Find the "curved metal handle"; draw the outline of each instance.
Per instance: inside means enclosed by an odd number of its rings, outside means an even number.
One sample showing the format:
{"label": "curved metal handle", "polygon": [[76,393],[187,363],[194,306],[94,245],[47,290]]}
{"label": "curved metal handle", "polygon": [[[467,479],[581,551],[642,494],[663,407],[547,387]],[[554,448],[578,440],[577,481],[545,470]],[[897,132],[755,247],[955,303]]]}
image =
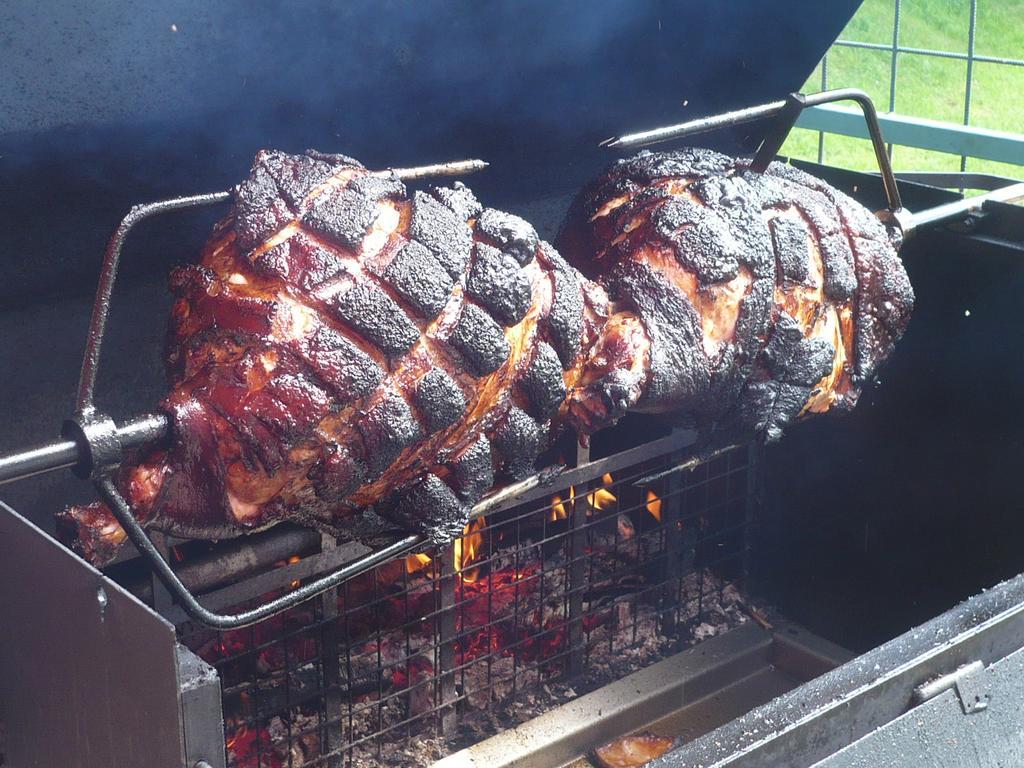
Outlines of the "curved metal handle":
{"label": "curved metal handle", "polygon": [[411,534],[383,548],[374,551],[328,574],[254,608],[231,614],[223,614],[212,611],[203,606],[177,576],[133,515],[127,502],[110,478],[101,478],[94,483],[97,490],[140,553],[149,561],[158,577],[186,613],[200,623],[219,630],[233,629],[259,622],[325,591],[390,559],[410,553],[425,543],[425,537],[419,534]]}
{"label": "curved metal handle", "polygon": [[91,315],[85,351],[81,369],[75,408],[80,413],[88,413],[94,409],[94,394],[100,354],[114,286],[125,241],[134,226],[143,220],[167,212],[205,206],[227,201],[231,193],[226,191],[176,198],[134,206],[121,222],[109,241],[105,252],[99,281]]}
{"label": "curved metal handle", "polygon": [[[409,534],[382,548],[368,553],[315,580],[251,609],[230,614],[218,613],[205,608],[178,577],[133,515],[127,502],[109,477],[95,479],[95,487],[140,553],[150,562],[157,576],[182,608],[190,617],[203,624],[216,629],[233,629],[256,623],[322,593],[391,559],[407,555],[430,546],[427,536],[423,534]],[[479,502],[471,509],[470,520],[486,514],[498,507],[515,501],[518,496],[553,481],[561,473],[562,467],[551,467],[504,488]]]}

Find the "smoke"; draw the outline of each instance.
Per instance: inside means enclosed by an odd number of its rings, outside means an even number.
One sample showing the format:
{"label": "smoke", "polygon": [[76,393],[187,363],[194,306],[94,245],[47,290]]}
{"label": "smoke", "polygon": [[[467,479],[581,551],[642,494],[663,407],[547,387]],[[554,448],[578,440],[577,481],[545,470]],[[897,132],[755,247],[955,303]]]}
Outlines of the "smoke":
{"label": "smoke", "polygon": [[[296,152],[311,147],[355,155],[370,166],[405,165],[480,155],[493,167],[472,181],[483,199],[496,205],[574,188],[612,158],[595,147],[608,135],[772,98],[799,85],[857,4],[852,0],[827,4],[805,1],[784,5],[759,1],[706,3],[695,0],[555,2],[548,0],[488,3],[448,0],[350,0],[341,3],[174,0],[133,3],[117,0],[40,4],[30,0],[8,0],[0,10],[0,220],[17,263],[0,288],[0,297],[89,289],[106,235],[133,202],[228,187],[243,177],[256,150],[270,146]],[[181,243],[153,242],[140,269],[165,270],[168,262],[182,259]]]}

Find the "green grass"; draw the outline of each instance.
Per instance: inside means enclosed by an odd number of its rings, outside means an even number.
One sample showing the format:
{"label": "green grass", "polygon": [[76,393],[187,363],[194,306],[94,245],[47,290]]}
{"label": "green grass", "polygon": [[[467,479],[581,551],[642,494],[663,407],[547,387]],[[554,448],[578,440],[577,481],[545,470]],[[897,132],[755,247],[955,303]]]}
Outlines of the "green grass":
{"label": "green grass", "polygon": [[[957,123],[963,123],[967,62],[904,53],[899,55],[895,107],[897,113]],[[1024,134],[1024,68],[986,63],[974,63],[971,125]],[[966,53],[968,41],[969,0],[902,0],[900,45]],[[888,111],[891,53],[834,46],[828,57],[829,87],[858,87],[868,92],[881,112]],[[978,54],[1024,59],[1024,0],[979,0],[975,50]],[[866,0],[841,34],[841,39],[892,44],[894,0]],[[874,169],[874,156],[868,141],[835,135],[825,135],[825,163],[861,170]],[[957,171],[961,165],[959,156],[905,147],[894,147],[893,162],[896,170]],[[795,128],[781,151],[786,156],[817,160],[818,133]],[[966,169],[1024,179],[1023,166],[968,158]],[[804,92],[821,90],[820,63],[805,83]]]}

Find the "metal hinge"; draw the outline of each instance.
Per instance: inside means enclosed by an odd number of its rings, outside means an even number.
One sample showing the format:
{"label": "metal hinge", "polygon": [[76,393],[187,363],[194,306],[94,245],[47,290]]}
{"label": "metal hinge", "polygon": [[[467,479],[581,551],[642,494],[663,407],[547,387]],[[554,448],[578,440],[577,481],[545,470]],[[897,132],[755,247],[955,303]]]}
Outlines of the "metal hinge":
{"label": "metal hinge", "polygon": [[954,689],[958,695],[964,714],[972,714],[987,709],[990,699],[990,694],[981,673],[985,672],[985,665],[980,660],[971,662],[949,673],[922,684],[914,689],[913,700],[915,706],[923,703],[950,689]]}

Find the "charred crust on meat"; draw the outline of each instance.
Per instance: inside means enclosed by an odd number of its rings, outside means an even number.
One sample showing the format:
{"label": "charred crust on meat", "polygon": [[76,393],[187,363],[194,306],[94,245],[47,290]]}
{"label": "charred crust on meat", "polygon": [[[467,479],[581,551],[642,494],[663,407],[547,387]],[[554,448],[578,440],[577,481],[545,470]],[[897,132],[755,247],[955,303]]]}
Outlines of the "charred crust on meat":
{"label": "charred crust on meat", "polygon": [[907,324],[914,304],[914,293],[904,270],[897,268],[897,255],[878,238],[855,238],[854,248],[859,288],[856,299],[855,343],[856,358],[855,381],[864,382],[873,378],[879,366],[891,353]]}
{"label": "charred crust on meat", "polygon": [[797,321],[783,311],[779,316],[764,351],[767,367],[773,378],[789,383],[809,387],[822,379],[831,369],[835,353],[833,345],[824,339],[804,338],[803,329]]}
{"label": "charred crust on meat", "polygon": [[293,211],[297,209],[312,189],[327,180],[333,172],[332,165],[324,160],[306,155],[290,155],[275,151],[263,151],[258,154],[256,164],[264,168],[272,179],[281,196]]}
{"label": "charred crust on meat", "polygon": [[364,482],[367,470],[363,462],[347,446],[328,440],[321,446],[321,458],[311,469],[308,475],[318,498],[329,503],[341,502]]}
{"label": "charred crust on meat", "polygon": [[352,189],[346,188],[330,188],[314,197],[302,218],[303,225],[318,234],[349,249],[357,249],[377,216],[377,207],[374,201]]}
{"label": "charred crust on meat", "polygon": [[756,432],[763,441],[769,443],[778,440],[782,435],[783,431],[799,414],[811,393],[811,388],[773,380],[750,382],[745,388],[738,405],[738,421],[742,430]]}
{"label": "charred crust on meat", "polygon": [[482,434],[478,439],[449,463],[452,487],[461,499],[468,504],[476,503],[495,483],[493,460],[491,442]]}
{"label": "charred crust on meat", "polygon": [[286,202],[281,198],[271,177],[265,170],[256,167],[246,181],[237,186],[234,192],[234,229],[238,246],[243,253],[247,253],[257,247],[271,235],[286,224],[294,216]]}
{"label": "charred crust on meat", "polygon": [[564,369],[570,369],[581,349],[583,328],[584,303],[579,276],[561,257],[553,247],[542,241],[541,250],[545,260],[551,267],[551,272],[554,282],[553,298],[549,312],[542,320],[542,327],[562,363]]}
{"label": "charred crust on meat", "polygon": [[652,223],[657,233],[673,245],[676,256],[680,263],[694,271],[702,285],[729,280],[737,275],[742,252],[725,222],[712,211],[685,198],[675,198],[657,208],[652,217]]}
{"label": "charred crust on meat", "polygon": [[458,278],[463,274],[469,261],[472,242],[472,234],[465,220],[456,215],[453,211],[437,200],[422,191],[416,191],[413,197],[409,230],[410,237],[425,246],[452,278]]}
{"label": "charred crust on meat", "polygon": [[413,403],[425,424],[428,432],[435,432],[452,425],[464,414],[467,404],[464,394],[455,381],[442,368],[432,368],[417,382],[413,398]]}
{"label": "charred crust on meat", "polygon": [[775,217],[770,222],[770,226],[775,256],[777,260],[783,277],[791,282],[804,283],[808,280],[810,273],[808,242],[809,233],[804,223],[800,220],[787,217]]}
{"label": "charred crust on meat", "polygon": [[492,373],[505,363],[511,351],[509,343],[505,336],[501,326],[481,308],[473,304],[464,303],[460,316],[448,339],[455,349],[459,351],[466,362],[468,369],[478,377]]}
{"label": "charred crust on meat", "polygon": [[479,215],[476,221],[476,231],[484,235],[499,247],[501,251],[511,256],[521,265],[525,265],[534,259],[538,245],[538,237],[534,227],[518,216],[487,207]]}
{"label": "charred crust on meat", "polygon": [[698,314],[684,294],[673,284],[663,279],[660,274],[646,264],[631,262],[622,265],[609,274],[609,282],[615,294],[626,297],[636,306],[650,337],[650,371],[648,387],[640,403],[699,403],[710,382],[710,371],[702,347],[703,335]]}
{"label": "charred crust on meat", "polygon": [[[307,197],[311,191],[331,177],[338,165],[360,166],[350,158],[324,155],[310,152],[304,155],[291,155],[275,151],[262,151],[257,154],[250,176],[235,189],[235,228],[240,248],[244,254],[256,247],[290,220],[301,213]],[[311,219],[311,227],[323,229],[329,236],[357,209],[350,206],[360,196],[365,202],[367,198],[359,195],[343,197],[347,205],[337,208],[338,199],[329,194],[319,196],[314,202],[314,207],[321,206],[322,210]],[[387,177],[369,177],[375,181],[365,183],[374,188],[387,182]]]}
{"label": "charred crust on meat", "polygon": [[[869,211],[817,179],[778,164],[757,175],[744,162],[703,149],[643,154],[619,163],[578,197],[562,233],[567,256],[600,283],[585,280],[519,218],[483,208],[463,185],[410,194],[394,173],[371,174],[344,155],[261,153],[249,178],[235,190],[233,212],[217,226],[198,266],[175,272],[168,359],[173,390],[161,407],[171,416],[173,438],[164,449],[127,461],[119,481],[144,525],[178,535],[231,536],[287,518],[327,531],[384,540],[394,527],[377,514],[443,542],[461,533],[470,506],[494,484],[496,468],[513,477],[529,474],[553,424],[570,424],[587,434],[632,408],[688,420],[707,438],[755,433],[770,441],[803,412],[851,407],[906,327],[914,297],[888,232]],[[78,530],[85,544],[102,556],[110,543]],[[473,378],[497,371],[485,384],[467,406]],[[85,512],[73,524],[106,525]],[[373,221],[382,213],[390,226],[376,231]],[[521,324],[506,335],[500,324]]]}
{"label": "charred crust on meat", "polygon": [[519,479],[531,473],[542,446],[542,427],[518,406],[511,406],[507,414],[495,431],[493,439],[493,446],[501,460],[503,472],[513,479]]}
{"label": "charred crust on meat", "polygon": [[355,424],[363,440],[367,469],[367,480],[373,480],[380,476],[406,448],[422,436],[422,431],[409,404],[398,392],[387,390],[383,394]]}
{"label": "charred crust on meat", "polygon": [[408,529],[421,531],[435,544],[441,545],[449,543],[461,534],[469,519],[469,508],[463,504],[449,486],[435,474],[427,474],[394,493],[381,507],[382,514]]}
{"label": "charred crust on meat", "polygon": [[752,355],[760,346],[760,339],[766,336],[771,326],[774,309],[775,278],[755,278],[748,289],[746,296],[742,300],[737,318],[733,343],[742,354]]}
{"label": "charred crust on meat", "polygon": [[292,265],[290,257],[290,244],[287,240],[263,251],[250,260],[256,273],[264,277],[280,279],[285,282],[291,282],[292,274]]}
{"label": "charred crust on meat", "polygon": [[264,251],[251,260],[257,273],[267,277],[276,277],[304,291],[308,291],[344,272],[345,268],[337,254],[300,232],[292,237]]}
{"label": "charred crust on meat", "polygon": [[336,316],[392,359],[407,351],[419,340],[420,331],[393,299],[377,286],[364,282],[356,285],[331,301],[330,305]]}
{"label": "charred crust on meat", "polygon": [[522,376],[520,382],[527,395],[534,415],[541,419],[549,418],[556,412],[565,398],[567,392],[562,371],[561,363],[555,350],[546,342],[538,342],[532,359],[529,366]]}
{"label": "charred crust on meat", "polygon": [[612,168],[608,174],[617,179],[627,178],[640,185],[645,185],[661,179],[676,177],[682,178],[708,176],[725,173],[733,169],[735,162],[732,158],[712,150],[698,147],[691,147],[669,152],[652,152],[645,149],[633,157],[620,159]]}
{"label": "charred crust on meat", "polygon": [[297,343],[297,350],[324,382],[330,386],[341,405],[370,393],[383,379],[385,372],[373,359],[339,332],[327,326],[321,326],[310,336]]}
{"label": "charred crust on meat", "polygon": [[467,293],[478,301],[499,321],[506,326],[515,325],[525,316],[532,303],[532,291],[530,283],[516,259],[490,246],[479,242],[475,245],[473,262],[466,283]]}
{"label": "charred crust on meat", "polygon": [[199,294],[205,294],[213,285],[216,279],[215,273],[207,267],[200,265],[189,264],[175,267],[169,272],[168,286],[172,292],[187,297]]}
{"label": "charred crust on meat", "polygon": [[738,261],[748,266],[754,278],[775,276],[775,261],[770,234],[762,213],[763,202],[760,185],[756,185],[735,176],[710,176],[693,182],[689,188],[711,209],[726,221],[734,239],[739,245]]}
{"label": "charred crust on meat", "polygon": [[[559,242],[582,272],[600,279],[614,299],[636,305],[650,340],[650,367],[639,409],[685,411],[704,427],[727,433],[733,426],[760,430],[769,440],[802,411],[816,386],[826,381],[834,396],[816,406],[848,408],[856,401],[860,386],[870,379],[906,326],[914,298],[886,228],[865,208],[822,181],[783,164],[773,163],[765,174],[752,173],[745,162],[700,148],[664,153],[643,153],[619,162],[575,199]],[[700,316],[687,285],[674,286],[672,275],[648,267],[641,248],[649,244],[669,247],[685,271],[697,277],[698,292],[716,286],[747,269],[749,282],[741,296],[728,299],[740,302],[731,336],[704,338],[709,329],[723,330],[717,315]],[[848,360],[842,361],[833,333],[841,333]],[[799,323],[785,313],[786,306],[800,313]],[[588,396],[599,395],[592,384],[587,387]],[[844,318],[853,317],[853,334]],[[817,260],[819,253],[821,281],[819,290]]]}
{"label": "charred crust on meat", "polygon": [[822,256],[824,269],[824,291],[827,296],[838,301],[846,301],[854,295],[857,285],[853,254],[848,239],[844,233],[836,233],[823,236],[818,241]]}
{"label": "charred crust on meat", "polygon": [[613,370],[592,385],[593,391],[597,393],[605,411],[605,417],[608,423],[613,423],[623,417],[627,412],[637,401],[639,393],[642,389],[638,374],[625,370]]}
{"label": "charred crust on meat", "polygon": [[432,190],[432,195],[456,214],[460,218],[467,221],[479,215],[483,209],[481,205],[471,190],[462,181],[457,181],[450,187],[437,187]]}
{"label": "charred crust on meat", "polygon": [[312,149],[307,149],[303,154],[307,157],[325,162],[333,167],[342,166],[347,166],[362,169],[365,167],[357,160],[347,155],[339,153],[327,153]]}
{"label": "charred crust on meat", "polygon": [[376,173],[357,174],[349,183],[348,188],[374,202],[387,198],[403,198],[407,192],[404,184],[392,171],[385,174]]}
{"label": "charred crust on meat", "polygon": [[408,241],[381,273],[381,278],[397,293],[422,317],[432,319],[440,313],[448,300],[454,283],[453,279],[440,265],[429,252],[426,247],[415,241]]}

